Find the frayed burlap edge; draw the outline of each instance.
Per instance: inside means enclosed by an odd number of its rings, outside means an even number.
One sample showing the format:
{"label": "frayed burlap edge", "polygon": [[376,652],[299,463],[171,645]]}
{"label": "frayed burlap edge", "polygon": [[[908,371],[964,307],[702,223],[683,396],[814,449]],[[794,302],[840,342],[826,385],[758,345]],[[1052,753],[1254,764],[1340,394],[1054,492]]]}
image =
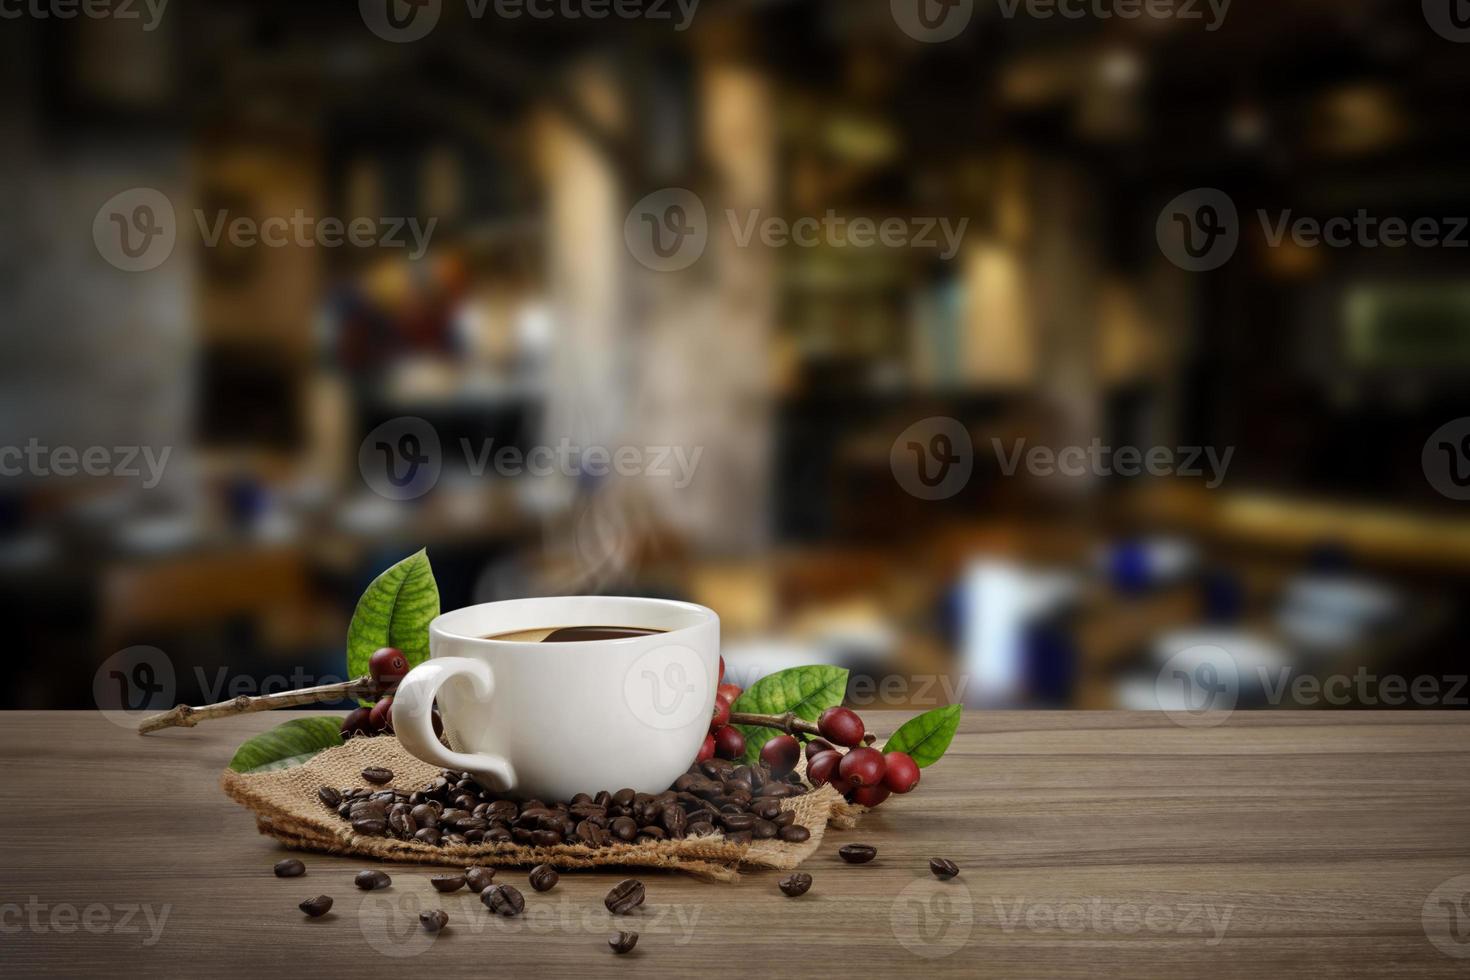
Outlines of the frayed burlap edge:
{"label": "frayed burlap edge", "polygon": [[840,829],[852,828],[866,808],[851,806],[829,787],[783,801],[783,806],[796,813],[795,823],[809,830],[811,838],[800,845],[771,840],[734,845],[717,836],[592,848],[578,844],[536,848],[512,844],[479,844],[437,847],[414,842],[356,835],[345,821],[319,801],[316,790],[325,784],[338,789],[365,785],[360,772],[368,766],[383,766],[396,774],[389,787],[409,791],[418,789],[440,773],[438,768],[411,757],[393,737],[358,738],[320,753],[302,765],[287,769],[246,774],[225,770],[220,784],[227,795],[254,813],[259,832],[295,849],[413,863],[453,866],[476,864],[513,867],[549,863],[561,868],[628,867],[671,870],[714,881],[735,881],[741,867],[792,870],[817,851],[829,823]]}

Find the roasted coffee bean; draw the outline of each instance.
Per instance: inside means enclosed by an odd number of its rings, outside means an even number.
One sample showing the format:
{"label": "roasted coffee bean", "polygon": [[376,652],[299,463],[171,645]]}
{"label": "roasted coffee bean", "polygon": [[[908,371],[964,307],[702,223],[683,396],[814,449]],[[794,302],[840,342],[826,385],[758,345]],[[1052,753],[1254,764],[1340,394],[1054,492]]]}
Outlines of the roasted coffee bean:
{"label": "roasted coffee bean", "polygon": [[687,817],[684,810],[676,804],[671,803],[664,806],[661,816],[662,825],[672,839],[681,839],[685,836],[687,824]]}
{"label": "roasted coffee bean", "polygon": [[637,879],[624,879],[616,884],[605,898],[605,907],[614,914],[627,914],[642,904],[645,897],[645,885]]}
{"label": "roasted coffee bean", "polygon": [[396,807],[389,815],[387,823],[392,830],[403,837],[410,837],[417,832],[417,826],[410,812],[410,808],[405,804],[401,804],[402,808]]}
{"label": "roasted coffee bean", "polygon": [[529,845],[531,841],[532,831],[526,828],[521,827],[517,827],[512,830],[512,837],[515,843]]}
{"label": "roasted coffee bean", "polygon": [[491,802],[485,815],[490,819],[495,820],[508,821],[514,819],[518,813],[518,807],[513,801],[505,800]]}
{"label": "roasted coffee bean", "polygon": [[796,815],[794,811],[787,810],[781,812],[771,819],[779,828],[784,828],[792,825],[795,821]]}
{"label": "roasted coffee bean", "polygon": [[707,821],[699,821],[688,824],[686,828],[686,835],[689,837],[697,837],[706,836],[714,833],[715,829],[714,825]]}
{"label": "roasted coffee bean", "polygon": [[390,769],[383,767],[371,766],[363,769],[361,773],[362,778],[368,782],[378,785],[386,784],[392,781],[394,777],[394,773]]}
{"label": "roasted coffee bean", "polygon": [[751,812],[761,819],[772,820],[781,812],[781,805],[779,799],[763,798],[753,802],[751,806]]}
{"label": "roasted coffee bean", "polygon": [[300,903],[298,908],[309,917],[319,917],[329,912],[333,904],[333,899],[329,896],[321,895],[314,898],[308,899]]}
{"label": "roasted coffee bean", "polygon": [[439,826],[439,811],[429,804],[421,803],[411,808],[410,814],[416,825],[422,828],[433,828]]}
{"label": "roasted coffee bean", "polygon": [[384,889],[391,885],[391,879],[389,875],[381,870],[371,869],[360,872],[355,876],[354,883],[360,889],[367,891]]}
{"label": "roasted coffee bean", "polygon": [[811,874],[800,872],[796,872],[780,879],[779,888],[786,896],[795,897],[805,894],[810,888],[813,880]]}
{"label": "roasted coffee bean", "polygon": [[485,832],[483,840],[489,843],[503,843],[511,841],[511,832],[503,827],[494,826]]}
{"label": "roasted coffee bean", "polygon": [[373,817],[365,817],[353,820],[351,825],[354,833],[366,836],[383,836],[387,829],[387,824],[384,819]]}
{"label": "roasted coffee bean", "polygon": [[848,844],[839,848],[839,856],[848,863],[859,864],[870,862],[876,857],[877,851],[876,847],[864,844]]}
{"label": "roasted coffee bean", "polygon": [[733,844],[747,844],[751,843],[753,836],[750,831],[741,831],[739,832],[729,832],[724,835],[726,842]]}
{"label": "roasted coffee bean", "polygon": [[453,802],[456,807],[470,811],[473,811],[478,802],[475,796],[471,794],[462,794],[454,798]]}
{"label": "roasted coffee bean", "polygon": [[559,880],[559,875],[555,868],[546,864],[541,864],[532,869],[529,875],[529,882],[535,891],[540,892],[548,891],[555,887]]}
{"label": "roasted coffee bean", "polygon": [[449,846],[461,846],[467,844],[468,840],[462,834],[456,833],[450,833],[443,836],[441,840],[444,845]]}
{"label": "roasted coffee bean", "polygon": [[484,839],[485,831],[476,829],[464,832],[464,837],[467,843],[473,844],[478,843]]}
{"label": "roasted coffee bean", "polygon": [[613,834],[625,842],[634,840],[637,835],[638,827],[636,821],[627,816],[620,816],[613,820],[610,827]]}
{"label": "roasted coffee bean", "polygon": [[524,908],[524,899],[521,893],[512,886],[502,884],[491,886],[481,893],[481,901],[491,912],[506,917],[512,917],[520,914]]}
{"label": "roasted coffee bean", "polygon": [[653,824],[640,828],[638,834],[638,839],[664,840],[667,839],[667,834],[662,827]]}
{"label": "roasted coffee bean", "polygon": [[466,885],[472,892],[481,893],[492,884],[495,874],[495,869],[477,866],[467,869],[465,876]]}
{"label": "roasted coffee bean", "polygon": [[466,810],[455,808],[447,808],[440,813],[439,818],[440,823],[448,827],[455,828],[460,820],[470,818],[471,814]]}
{"label": "roasted coffee bean", "polygon": [[777,836],[778,830],[777,825],[768,820],[757,820],[751,829],[752,834],[754,838],[760,840],[771,839]]}
{"label": "roasted coffee bean", "polygon": [[613,803],[620,806],[629,806],[634,800],[636,795],[635,791],[630,788],[622,788],[613,793],[611,798]]}
{"label": "roasted coffee bean", "polygon": [[432,910],[419,913],[419,920],[423,928],[427,931],[433,933],[440,932],[448,923],[448,914],[442,910]]}
{"label": "roasted coffee bean", "polygon": [[414,839],[419,842],[431,846],[438,846],[441,840],[441,833],[437,828],[431,827],[424,827],[415,832]]}
{"label": "roasted coffee bean", "polygon": [[340,816],[346,819],[350,819],[352,804],[344,801],[336,808],[339,815]]}
{"label": "roasted coffee bean", "polygon": [[637,943],[639,936],[637,932],[621,931],[610,936],[607,942],[615,954],[625,954],[633,950]]}
{"label": "roasted coffee bean", "polygon": [[299,859],[290,858],[279,861],[275,864],[273,870],[276,877],[285,878],[297,877],[303,875],[306,869],[304,864]]}
{"label": "roasted coffee bean", "polygon": [[334,809],[340,805],[342,798],[340,792],[333,788],[325,785],[319,788],[317,792],[319,800],[326,806]]}
{"label": "roasted coffee bean", "polygon": [[930,870],[937,877],[943,880],[948,880],[958,875],[959,869],[955,862],[941,858],[932,858],[929,863]]}
{"label": "roasted coffee bean", "polygon": [[576,836],[586,844],[593,847],[605,847],[609,842],[609,836],[607,831],[588,819],[577,825]]}
{"label": "roasted coffee bean", "polygon": [[537,830],[532,832],[531,837],[531,844],[535,847],[551,847],[559,845],[563,842],[563,837],[559,832],[552,830]]}
{"label": "roasted coffee bean", "polygon": [[429,880],[432,887],[437,891],[443,893],[448,893],[456,891],[465,886],[467,877],[463,874],[441,874],[431,876]]}
{"label": "roasted coffee bean", "polygon": [[489,821],[480,817],[468,816],[457,821],[455,827],[458,832],[467,834],[472,831],[479,831],[483,833],[489,826]]}
{"label": "roasted coffee bean", "polygon": [[354,801],[349,805],[349,815],[353,818],[367,817],[386,818],[388,810],[386,804],[376,800],[365,799]]}
{"label": "roasted coffee bean", "polygon": [[722,815],[721,820],[727,830],[739,832],[751,830],[757,819],[754,815],[746,813],[727,813]]}
{"label": "roasted coffee bean", "polygon": [[790,843],[803,843],[810,839],[810,831],[806,827],[794,824],[789,824],[778,829],[777,836],[782,841]]}

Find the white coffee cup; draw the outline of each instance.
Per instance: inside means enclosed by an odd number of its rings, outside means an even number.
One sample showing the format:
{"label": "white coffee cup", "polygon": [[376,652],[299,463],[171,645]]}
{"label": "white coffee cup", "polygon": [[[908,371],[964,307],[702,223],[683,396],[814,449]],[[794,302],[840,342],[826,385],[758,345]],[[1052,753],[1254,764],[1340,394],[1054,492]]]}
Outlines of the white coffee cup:
{"label": "white coffee cup", "polygon": [[[471,773],[483,786],[510,795],[553,802],[568,800],[577,793],[625,788],[652,793],[663,792],[693,761],[708,729],[718,681],[719,618],[711,609],[689,603],[656,599],[596,596],[520,599],[476,605],[440,615],[430,625],[430,659],[414,668],[400,683],[393,704],[393,727],[400,742],[411,755],[431,764]],[[542,627],[619,626],[664,630],[656,634],[610,639],[548,643],[484,638]],[[446,748],[432,730],[431,709],[437,697],[447,738],[462,751]]]}

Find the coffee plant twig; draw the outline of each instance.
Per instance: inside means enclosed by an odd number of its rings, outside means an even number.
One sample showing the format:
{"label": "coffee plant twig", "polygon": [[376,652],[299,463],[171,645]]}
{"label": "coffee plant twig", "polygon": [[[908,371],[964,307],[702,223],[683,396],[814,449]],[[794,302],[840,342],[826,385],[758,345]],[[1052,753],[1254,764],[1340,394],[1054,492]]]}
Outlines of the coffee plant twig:
{"label": "coffee plant twig", "polygon": [[[804,719],[792,712],[776,715],[739,712],[731,712],[729,720],[731,724],[761,727],[776,728],[788,734],[819,736],[820,732],[818,725]],[[869,732],[864,735],[864,744],[871,744],[877,739],[873,733]]]}
{"label": "coffee plant twig", "polygon": [[378,683],[366,675],[349,681],[257,696],[241,695],[230,700],[198,707],[180,704],[167,711],[141,719],[138,729],[140,735],[172,727],[192,727],[203,720],[324,702],[329,702],[353,698],[375,699],[391,692],[395,685]]}

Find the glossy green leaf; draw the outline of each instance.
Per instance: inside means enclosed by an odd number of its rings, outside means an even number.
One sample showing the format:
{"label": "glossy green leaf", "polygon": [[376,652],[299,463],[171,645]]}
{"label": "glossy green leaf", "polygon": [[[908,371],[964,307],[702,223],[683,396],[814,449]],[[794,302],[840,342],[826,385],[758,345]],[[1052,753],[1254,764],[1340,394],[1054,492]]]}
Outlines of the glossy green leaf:
{"label": "glossy green leaf", "polygon": [[[806,720],[814,722],[824,709],[841,704],[846,690],[848,673],[846,669],[823,664],[790,668],[764,677],[743,693],[732,706],[732,712],[767,714],[782,714],[789,711]],[[746,739],[746,760],[751,763],[758,759],[761,746],[781,732],[771,728],[741,725],[737,726]]]}
{"label": "glossy green leaf", "polygon": [[347,676],[354,678],[367,674],[370,656],[382,647],[394,647],[402,652],[411,667],[422,662],[429,656],[429,624],[439,613],[439,593],[426,552],[421,550],[389,568],[371,583],[360,599],[352,617],[347,640]]}
{"label": "glossy green leaf", "polygon": [[962,705],[955,704],[931,710],[912,719],[900,727],[889,739],[883,748],[883,752],[904,752],[912,757],[920,768],[926,767],[939,760],[951,743],[961,721]]}
{"label": "glossy green leaf", "polygon": [[342,718],[333,716],[315,716],[293,719],[248,740],[239,747],[229,763],[229,769],[243,773],[253,773],[289,768],[303,763],[325,749],[344,744],[340,732]]}

